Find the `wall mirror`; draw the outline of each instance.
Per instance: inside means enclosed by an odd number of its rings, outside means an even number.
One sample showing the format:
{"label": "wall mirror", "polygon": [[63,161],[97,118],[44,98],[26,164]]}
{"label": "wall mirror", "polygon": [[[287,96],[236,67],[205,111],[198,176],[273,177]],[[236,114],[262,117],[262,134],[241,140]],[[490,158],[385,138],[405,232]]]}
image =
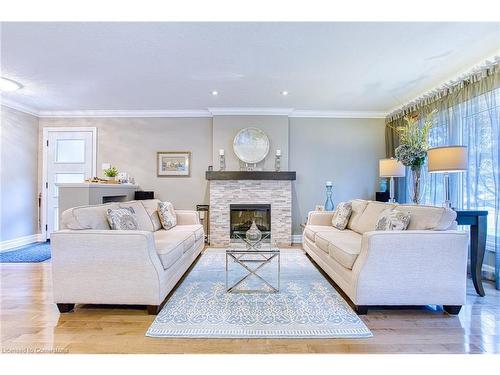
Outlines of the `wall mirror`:
{"label": "wall mirror", "polygon": [[246,128],[239,131],[236,135],[233,142],[233,150],[238,158],[245,163],[250,164],[255,164],[260,162],[265,159],[269,151],[270,144],[267,135],[262,130],[252,127]]}

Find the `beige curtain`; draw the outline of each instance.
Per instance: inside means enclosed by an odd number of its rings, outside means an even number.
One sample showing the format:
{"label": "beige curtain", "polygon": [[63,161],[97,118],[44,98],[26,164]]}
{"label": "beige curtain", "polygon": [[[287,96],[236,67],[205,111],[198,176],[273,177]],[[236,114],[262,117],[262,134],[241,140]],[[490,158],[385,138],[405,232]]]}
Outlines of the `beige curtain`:
{"label": "beige curtain", "polygon": [[403,116],[410,114],[417,114],[419,118],[423,118],[429,113],[436,109],[441,115],[435,120],[440,124],[450,124],[449,109],[472,98],[486,93],[500,87],[500,65],[498,63],[482,71],[472,75],[455,86],[437,92],[433,95],[417,101],[416,103],[405,106],[402,109],[391,114],[386,119],[386,157],[394,157],[394,150],[399,145],[399,141],[397,133],[394,128],[396,128],[404,123]]}

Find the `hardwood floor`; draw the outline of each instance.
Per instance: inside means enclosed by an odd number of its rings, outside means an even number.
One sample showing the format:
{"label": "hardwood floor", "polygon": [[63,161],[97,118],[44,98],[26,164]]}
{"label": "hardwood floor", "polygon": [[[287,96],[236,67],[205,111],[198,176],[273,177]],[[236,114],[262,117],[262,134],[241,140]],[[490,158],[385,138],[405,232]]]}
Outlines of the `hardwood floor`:
{"label": "hardwood floor", "polygon": [[1,264],[1,344],[3,353],[17,352],[96,353],[486,353],[500,353],[500,291],[495,290],[491,283],[485,282],[486,297],[476,296],[471,281],[467,285],[467,303],[458,316],[447,315],[440,308],[400,309],[374,309],[361,318],[375,335],[369,339],[164,339],[145,337],[145,333],[154,319],[143,307],[76,306],[75,312],[61,315],[52,301],[51,276],[51,261],[37,264]]}

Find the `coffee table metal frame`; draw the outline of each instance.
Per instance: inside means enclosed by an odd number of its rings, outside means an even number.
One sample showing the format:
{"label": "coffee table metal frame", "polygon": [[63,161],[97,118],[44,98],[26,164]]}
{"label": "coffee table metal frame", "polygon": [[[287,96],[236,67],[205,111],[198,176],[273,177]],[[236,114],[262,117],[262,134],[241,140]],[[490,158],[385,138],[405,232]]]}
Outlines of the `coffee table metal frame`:
{"label": "coffee table metal frame", "polygon": [[[280,252],[279,248],[271,246],[269,235],[263,235],[259,241],[250,241],[242,236],[236,235],[235,239],[240,240],[247,246],[244,248],[231,248],[226,250],[225,281],[226,291],[229,293],[274,293],[279,292],[280,284]],[[258,274],[258,271],[266,265],[271,263],[276,258],[277,260],[277,286],[273,285]],[[231,286],[229,286],[228,276],[229,270],[229,261],[232,260],[243,268],[248,272]],[[270,290],[254,289],[238,289],[238,286],[253,275],[261,280],[263,284],[267,285]],[[262,244],[269,239],[269,246],[262,249]]]}

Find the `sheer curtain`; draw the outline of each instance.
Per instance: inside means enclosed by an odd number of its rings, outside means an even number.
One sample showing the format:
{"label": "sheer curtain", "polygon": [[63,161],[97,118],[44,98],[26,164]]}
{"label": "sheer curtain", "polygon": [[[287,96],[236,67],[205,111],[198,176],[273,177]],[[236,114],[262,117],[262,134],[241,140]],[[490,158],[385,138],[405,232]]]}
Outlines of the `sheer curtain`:
{"label": "sheer curtain", "polygon": [[[454,208],[488,210],[488,226],[487,251],[485,257],[485,264],[494,267],[494,277],[497,289],[500,289],[500,140],[500,70],[494,70],[493,74],[480,76],[474,82],[467,82],[458,89],[436,100],[413,109],[423,118],[432,110],[438,109],[434,119],[434,125],[430,132],[429,143],[431,147],[450,145],[468,145],[469,167],[466,173],[451,174],[451,197]],[[425,188],[422,204],[441,205],[444,198],[443,183],[443,174],[425,174],[424,182]],[[386,133],[387,152],[388,156],[393,156],[393,150],[398,144],[397,136],[388,129]],[[398,197],[400,201],[409,201],[407,186],[409,182],[408,177],[398,184]],[[394,118],[387,121],[392,125],[402,122],[401,118]]]}

